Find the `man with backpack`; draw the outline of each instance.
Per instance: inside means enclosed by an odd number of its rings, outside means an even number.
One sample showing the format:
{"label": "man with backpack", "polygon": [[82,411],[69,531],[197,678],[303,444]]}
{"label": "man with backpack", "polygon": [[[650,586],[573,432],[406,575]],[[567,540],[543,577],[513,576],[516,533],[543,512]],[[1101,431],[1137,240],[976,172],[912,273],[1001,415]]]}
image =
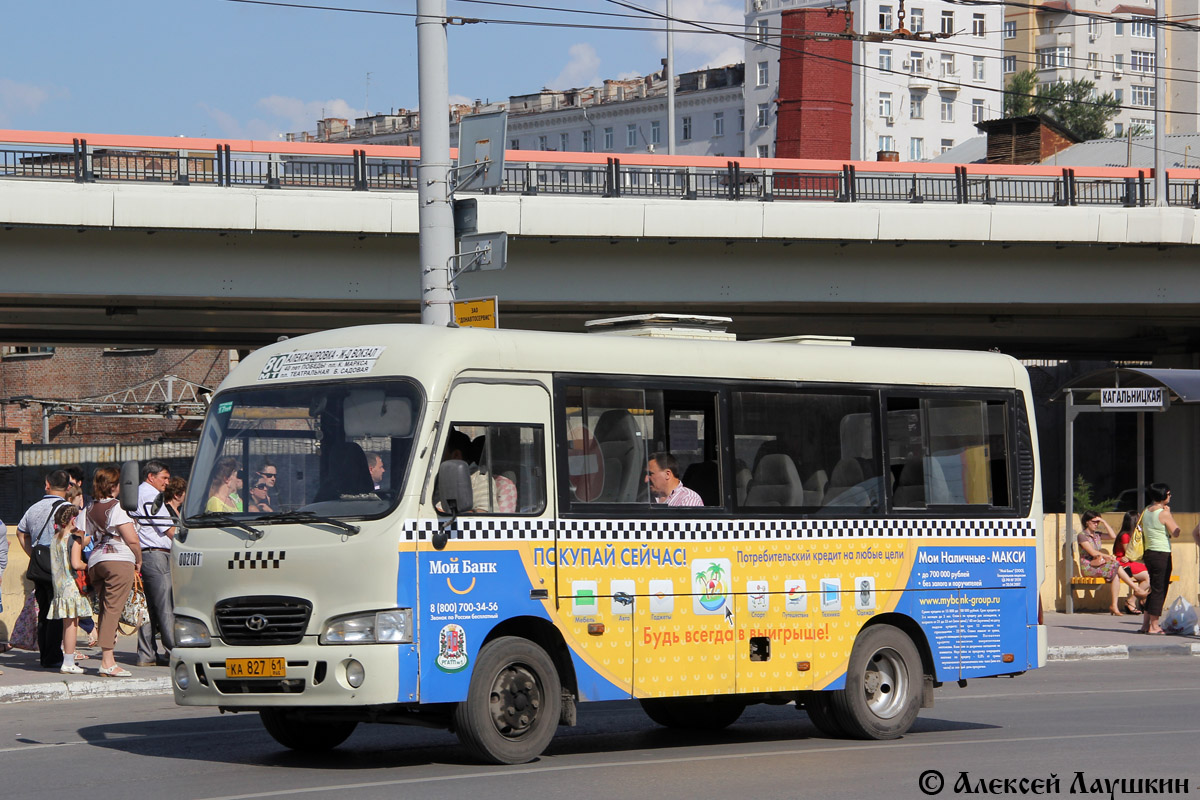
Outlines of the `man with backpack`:
{"label": "man with backpack", "polygon": [[45,479],[45,496],[28,509],[17,525],[18,541],[30,559],[27,577],[34,585],[34,594],[38,605],[37,638],[41,667],[59,669],[63,663],[62,640],[62,619],[47,619],[47,614],[54,596],[53,579],[51,573],[50,550],[54,535],[53,515],[56,509],[66,502],[65,495],[71,479],[66,471],[60,469],[50,472]]}

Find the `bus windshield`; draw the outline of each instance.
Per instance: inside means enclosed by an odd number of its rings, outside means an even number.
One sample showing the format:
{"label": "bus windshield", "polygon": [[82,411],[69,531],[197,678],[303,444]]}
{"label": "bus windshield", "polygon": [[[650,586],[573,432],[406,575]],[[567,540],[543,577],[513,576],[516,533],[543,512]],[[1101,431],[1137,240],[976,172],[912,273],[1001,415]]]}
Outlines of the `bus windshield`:
{"label": "bus windshield", "polygon": [[269,521],[274,515],[284,521],[293,513],[335,517],[373,518],[388,513],[400,497],[408,469],[421,405],[421,390],[410,380],[396,379],[384,381],[293,385],[234,389],[216,396],[206,420],[185,503],[184,514],[189,526],[220,525],[220,518]]}

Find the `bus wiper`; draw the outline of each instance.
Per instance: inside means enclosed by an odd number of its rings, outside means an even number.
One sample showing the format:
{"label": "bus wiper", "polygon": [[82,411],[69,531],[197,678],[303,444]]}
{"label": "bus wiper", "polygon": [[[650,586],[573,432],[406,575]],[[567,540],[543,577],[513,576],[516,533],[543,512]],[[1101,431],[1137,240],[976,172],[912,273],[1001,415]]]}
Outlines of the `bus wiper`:
{"label": "bus wiper", "polygon": [[221,512],[207,511],[187,520],[189,527],[200,527],[196,522],[210,522],[218,525],[238,528],[248,533],[255,540],[261,539],[265,533],[261,530]]}
{"label": "bus wiper", "polygon": [[289,512],[278,512],[256,517],[254,521],[271,523],[280,522],[294,522],[326,524],[344,531],[352,535],[360,533],[360,527],[331,517],[322,516],[310,511],[291,511]]}

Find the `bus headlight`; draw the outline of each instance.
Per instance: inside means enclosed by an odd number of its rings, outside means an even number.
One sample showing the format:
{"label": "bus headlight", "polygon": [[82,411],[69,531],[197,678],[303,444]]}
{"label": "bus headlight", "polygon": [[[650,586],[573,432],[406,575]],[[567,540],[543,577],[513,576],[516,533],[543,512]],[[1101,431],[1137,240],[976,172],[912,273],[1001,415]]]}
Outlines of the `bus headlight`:
{"label": "bus headlight", "polygon": [[201,620],[176,615],[174,619],[173,631],[176,647],[211,647],[211,637],[206,625]]}
{"label": "bus headlight", "polygon": [[319,640],[321,644],[411,643],[412,639],[412,609],[395,609],[394,610],[366,613],[334,618],[327,622]]}

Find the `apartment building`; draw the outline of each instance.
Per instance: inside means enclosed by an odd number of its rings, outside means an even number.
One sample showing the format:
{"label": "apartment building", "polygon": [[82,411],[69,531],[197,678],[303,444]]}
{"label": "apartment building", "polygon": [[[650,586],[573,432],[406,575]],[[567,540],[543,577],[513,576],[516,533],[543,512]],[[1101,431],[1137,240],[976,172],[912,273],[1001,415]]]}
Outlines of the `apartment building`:
{"label": "apartment building", "polygon": [[[933,42],[907,40],[855,41],[853,46],[851,158],[871,160],[880,152],[896,152],[903,161],[918,161],[931,158],[976,135],[974,124],[1002,114],[1001,34],[1002,10],[1000,6],[966,6],[935,0],[925,0],[901,6],[899,0],[870,0],[852,5],[850,28],[856,34],[888,33],[902,27],[913,33],[945,32],[953,36]],[[829,0],[747,0],[746,87],[746,113],[754,122],[747,135],[747,153],[772,157],[776,131],[773,107],[778,99],[780,49],[794,46],[780,39],[782,13],[788,9],[827,8]]]}
{"label": "apartment building", "polygon": [[[1153,5],[1133,5],[1104,0],[1075,5],[1067,0],[1049,0],[1028,8],[1005,7],[1003,72],[1006,84],[1016,73],[1035,68],[1039,84],[1087,79],[1095,83],[1098,94],[1112,92],[1122,109],[1111,123],[1113,136],[1125,135],[1133,125],[1151,133],[1154,128],[1156,49]],[[1194,31],[1164,28],[1166,59],[1166,133],[1196,133],[1200,108],[1200,54],[1197,49],[1200,36]],[[1165,0],[1166,18],[1194,24],[1200,21],[1200,0]]]}

